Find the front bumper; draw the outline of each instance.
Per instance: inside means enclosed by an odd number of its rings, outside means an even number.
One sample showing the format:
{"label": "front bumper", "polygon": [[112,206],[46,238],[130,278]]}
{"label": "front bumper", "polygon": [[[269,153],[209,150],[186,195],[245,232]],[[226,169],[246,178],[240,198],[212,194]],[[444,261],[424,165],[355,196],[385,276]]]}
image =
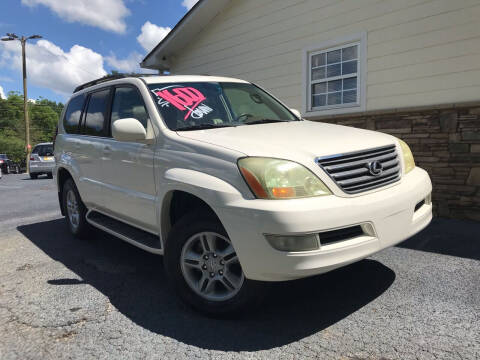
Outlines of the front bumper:
{"label": "front bumper", "polygon": [[30,161],[29,164],[29,171],[31,174],[40,173],[53,173],[54,168],[55,166],[55,162],[48,162],[34,161]]}
{"label": "front bumper", "polygon": [[[315,198],[288,200],[255,200],[237,199],[216,210],[235,248],[246,277],[253,280],[270,281],[279,281],[295,279],[323,273],[367,257],[383,249],[394,245],[410,237],[427,226],[432,218],[432,204],[426,203],[415,211],[415,206],[431,193],[432,187],[428,174],[420,168],[415,168],[394,186],[361,196],[351,197],[328,196]],[[302,252],[282,252],[274,249],[266,240],[264,234],[301,234],[327,231],[362,224],[373,225],[374,233],[322,246],[317,250]]]}

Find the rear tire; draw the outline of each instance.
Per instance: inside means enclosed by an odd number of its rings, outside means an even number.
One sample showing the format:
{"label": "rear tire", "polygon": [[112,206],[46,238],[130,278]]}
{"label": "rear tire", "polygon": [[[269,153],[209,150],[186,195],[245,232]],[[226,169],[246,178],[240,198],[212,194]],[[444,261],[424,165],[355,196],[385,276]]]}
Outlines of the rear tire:
{"label": "rear tire", "polygon": [[33,179],[37,179],[38,178],[38,174],[34,174],[30,173],[30,178]]}
{"label": "rear tire", "polygon": [[53,173],[49,172],[51,173],[47,173],[47,178],[52,179],[53,179]]}
{"label": "rear tire", "polygon": [[62,191],[62,205],[66,215],[65,217],[68,228],[73,235],[78,238],[85,238],[89,234],[90,227],[86,220],[87,209],[82,201],[74,181],[70,178],[64,183]]}
{"label": "rear tire", "polygon": [[[209,214],[191,213],[186,215],[173,226],[166,243],[164,264],[166,273],[170,283],[183,301],[197,310],[211,316],[217,317],[240,312],[261,300],[267,284],[250,280],[244,277],[238,258],[225,230],[217,218]],[[194,243],[198,237],[198,244]],[[189,260],[193,257],[197,260]]]}

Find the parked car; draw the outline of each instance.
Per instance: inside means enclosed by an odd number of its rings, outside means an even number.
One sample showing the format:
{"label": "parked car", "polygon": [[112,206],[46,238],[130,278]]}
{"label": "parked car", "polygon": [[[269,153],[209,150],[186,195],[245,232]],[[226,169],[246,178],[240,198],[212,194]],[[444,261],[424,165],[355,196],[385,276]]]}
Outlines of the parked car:
{"label": "parked car", "polygon": [[91,225],[149,252],[163,255],[167,277],[182,299],[197,309],[210,314],[221,314],[239,310],[255,302],[266,287],[265,282],[292,280],[323,273],[360,260],[410,237],[428,225],[432,217],[431,182],[427,173],[415,165],[411,150],[403,141],[387,134],[324,123],[303,120],[297,110],[290,109],[266,91],[251,83],[233,78],[202,76],[146,76],[105,78],[78,87],[69,101],[60,120],[55,144],[56,176],[60,206],[70,230],[75,236],[86,236]]}
{"label": "parked car", "polygon": [[9,174],[13,173],[18,174],[21,172],[19,164],[12,160],[6,155],[8,154],[0,154],[0,170],[1,168],[3,174]]}
{"label": "parked car", "polygon": [[32,179],[36,179],[40,174],[46,174],[50,178],[54,177],[52,176],[55,165],[55,160],[54,156],[53,143],[42,143],[36,145],[32,151],[31,155],[29,159],[29,174]]}

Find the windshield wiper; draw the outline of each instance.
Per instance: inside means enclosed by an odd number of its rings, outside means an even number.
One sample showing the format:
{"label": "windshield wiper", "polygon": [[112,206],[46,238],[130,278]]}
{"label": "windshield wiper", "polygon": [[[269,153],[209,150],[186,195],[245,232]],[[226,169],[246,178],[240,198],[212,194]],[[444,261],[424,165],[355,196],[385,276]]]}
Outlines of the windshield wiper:
{"label": "windshield wiper", "polygon": [[244,122],[245,125],[261,124],[268,123],[285,122],[289,122],[289,120],[268,119],[257,119],[259,120],[247,121],[249,122]]}
{"label": "windshield wiper", "polygon": [[206,123],[204,124],[194,125],[192,126],[180,128],[179,128],[174,131],[187,131],[200,130],[218,128],[227,127],[231,127],[234,125],[228,125],[210,124]]}

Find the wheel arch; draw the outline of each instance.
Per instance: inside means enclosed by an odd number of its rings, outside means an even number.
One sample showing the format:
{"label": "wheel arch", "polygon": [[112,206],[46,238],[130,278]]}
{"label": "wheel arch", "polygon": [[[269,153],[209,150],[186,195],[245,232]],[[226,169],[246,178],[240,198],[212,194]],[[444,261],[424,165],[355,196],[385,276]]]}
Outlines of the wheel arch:
{"label": "wheel arch", "polygon": [[68,179],[72,179],[73,181],[73,177],[71,174],[67,169],[63,167],[59,167],[57,170],[57,181],[58,197],[61,213],[64,217],[66,213],[63,204],[63,187],[65,183]]}
{"label": "wheel arch", "polygon": [[174,189],[165,194],[161,207],[161,237],[164,243],[165,242],[173,226],[185,215],[192,212],[197,211],[201,212],[203,214],[209,214],[221,221],[214,209],[204,199],[188,191],[178,189]]}
{"label": "wheel arch", "polygon": [[222,225],[221,216],[217,213],[217,209],[229,201],[240,196],[239,191],[230,184],[220,178],[194,170],[174,168],[176,169],[169,169],[165,174],[165,187],[159,210],[160,218],[160,233],[162,241],[165,242],[172,227],[182,216],[190,212],[197,210],[210,214],[217,218]]}

